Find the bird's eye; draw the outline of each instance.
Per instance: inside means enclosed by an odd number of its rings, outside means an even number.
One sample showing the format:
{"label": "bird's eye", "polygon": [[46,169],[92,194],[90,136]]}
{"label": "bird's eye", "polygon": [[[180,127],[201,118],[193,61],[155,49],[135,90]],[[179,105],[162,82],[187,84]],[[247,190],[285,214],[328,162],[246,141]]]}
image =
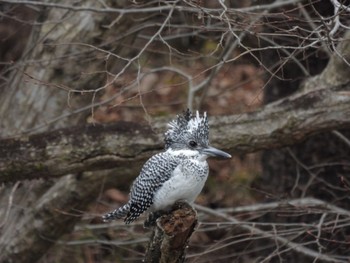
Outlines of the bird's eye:
{"label": "bird's eye", "polygon": [[194,148],[195,146],[196,148],[197,144],[195,141],[190,141],[189,144],[189,146]]}

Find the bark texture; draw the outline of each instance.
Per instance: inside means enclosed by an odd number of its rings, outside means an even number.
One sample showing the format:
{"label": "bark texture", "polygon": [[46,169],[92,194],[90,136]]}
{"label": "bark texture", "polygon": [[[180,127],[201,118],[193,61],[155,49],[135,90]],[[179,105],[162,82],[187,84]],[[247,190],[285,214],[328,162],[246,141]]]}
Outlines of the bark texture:
{"label": "bark texture", "polygon": [[[133,123],[121,122],[110,125],[83,126],[59,130],[52,132],[12,139],[1,140],[0,161],[0,182],[14,182],[18,180],[41,178],[51,178],[66,175],[64,174],[118,167],[123,168],[128,166],[131,160],[144,160],[163,148],[163,132],[166,123],[163,121],[154,126],[155,134],[150,127]],[[234,116],[211,118],[210,122],[211,132],[211,143],[217,147],[233,153],[245,153],[291,145],[303,141],[311,135],[331,130],[350,127],[350,86],[326,88],[299,93],[271,104],[256,112]]]}
{"label": "bark texture", "polygon": [[160,263],[177,263],[185,261],[185,250],[190,238],[196,227],[197,221],[196,211],[191,206],[186,203],[179,202],[175,204],[172,210],[169,214],[164,215],[157,220],[156,225],[153,230],[151,238],[144,262],[151,263],[159,262]]}

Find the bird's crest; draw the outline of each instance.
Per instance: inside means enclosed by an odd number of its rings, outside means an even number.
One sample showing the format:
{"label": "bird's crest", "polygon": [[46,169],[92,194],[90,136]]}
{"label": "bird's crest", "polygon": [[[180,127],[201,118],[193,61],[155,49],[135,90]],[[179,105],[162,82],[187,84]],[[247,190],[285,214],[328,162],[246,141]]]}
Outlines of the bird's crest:
{"label": "bird's crest", "polygon": [[186,138],[194,138],[197,142],[201,142],[204,144],[208,144],[209,136],[209,127],[208,120],[206,112],[204,112],[203,116],[200,116],[198,111],[196,111],[196,116],[192,116],[192,112],[188,109],[181,115],[177,115],[177,118],[169,122],[168,125],[169,128],[165,134],[165,149],[169,148],[173,142],[177,142],[181,141]]}

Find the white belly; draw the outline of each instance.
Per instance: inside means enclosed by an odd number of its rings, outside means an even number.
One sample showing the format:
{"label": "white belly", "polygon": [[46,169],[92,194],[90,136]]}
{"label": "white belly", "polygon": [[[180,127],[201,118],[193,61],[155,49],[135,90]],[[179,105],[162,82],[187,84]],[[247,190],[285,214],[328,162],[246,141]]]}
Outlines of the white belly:
{"label": "white belly", "polygon": [[206,181],[208,175],[207,162],[200,162],[200,168],[198,173],[194,173],[194,169],[193,165],[198,166],[199,163],[195,164],[192,163],[192,167],[185,166],[179,166],[175,169],[172,177],[167,181],[163,185],[154,195],[153,204],[151,210],[155,211],[160,210],[164,210],[171,207],[174,203],[181,200],[189,203],[189,204],[193,203],[202,190]]}

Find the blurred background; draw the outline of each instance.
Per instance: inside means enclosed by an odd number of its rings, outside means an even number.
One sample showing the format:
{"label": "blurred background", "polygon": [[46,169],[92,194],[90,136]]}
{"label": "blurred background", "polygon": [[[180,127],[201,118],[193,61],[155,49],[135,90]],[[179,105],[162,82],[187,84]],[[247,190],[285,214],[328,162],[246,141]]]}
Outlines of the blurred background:
{"label": "blurred background", "polygon": [[[187,108],[208,112],[209,117],[236,116],[237,122],[242,114],[263,110],[265,105],[302,91],[305,84],[323,72],[332,57],[336,56],[345,61],[345,68],[336,70],[349,71],[349,55],[338,48],[348,41],[350,7],[348,1],[325,0],[303,1],[299,0],[273,1],[248,0],[240,1],[142,1],[78,0],[12,1],[0,1],[0,139],[15,138],[81,125],[113,124],[122,121],[137,123],[153,128],[160,120],[169,120]],[[328,130],[324,131],[292,146],[244,154],[235,154],[230,161],[210,160],[210,175],[203,191],[196,202],[199,220],[199,224],[188,245],[186,262],[349,262],[350,248],[350,129]],[[0,262],[97,262],[141,262],[146,249],[150,231],[143,229],[143,218],[131,225],[118,221],[108,224],[101,222],[100,215],[127,202],[130,185],[138,173],[126,171],[124,177],[113,176],[114,169],[76,174],[72,172],[58,179],[39,179],[3,184],[0,190]],[[59,215],[56,219],[48,211],[54,210]],[[139,172],[142,162],[136,162],[135,166]]]}

